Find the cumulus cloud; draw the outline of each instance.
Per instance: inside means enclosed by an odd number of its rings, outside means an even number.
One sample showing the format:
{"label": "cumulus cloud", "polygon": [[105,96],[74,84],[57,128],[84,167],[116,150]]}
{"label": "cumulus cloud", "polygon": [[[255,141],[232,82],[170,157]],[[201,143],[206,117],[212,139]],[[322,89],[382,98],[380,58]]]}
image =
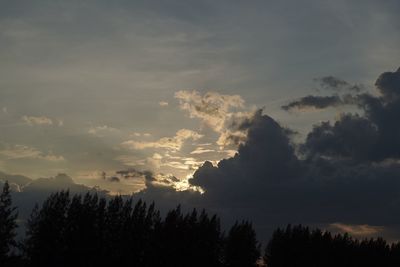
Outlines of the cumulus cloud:
{"label": "cumulus cloud", "polygon": [[218,132],[219,132],[225,128],[225,123],[228,117],[232,115],[231,110],[233,108],[243,108],[244,104],[244,100],[238,95],[225,95],[214,92],[208,92],[202,96],[198,91],[179,91],[175,93],[175,97],[179,100],[181,109],[189,112],[190,117],[195,118],[199,118],[205,123],[213,129]]}
{"label": "cumulus cloud", "polygon": [[[241,218],[252,219],[262,238],[267,237],[271,230],[278,225],[290,223],[301,223],[324,226],[339,231],[346,231],[358,236],[383,235],[387,234],[386,227],[400,224],[400,193],[400,155],[398,118],[400,117],[400,101],[396,100],[396,88],[400,89],[400,85],[394,85],[398,71],[387,75],[380,76],[376,85],[382,92],[382,96],[374,96],[367,94],[358,95],[356,104],[364,110],[363,114],[342,114],[333,122],[328,121],[315,125],[308,135],[300,150],[296,150],[289,131],[273,119],[260,111],[255,113],[250,119],[240,122],[238,127],[247,129],[246,141],[240,145],[236,154],[215,164],[207,161],[198,168],[189,181],[190,185],[201,189],[203,194],[183,194],[161,189],[154,185],[141,192],[148,197],[174,203],[180,196],[186,205],[206,207],[219,213],[226,219]],[[390,94],[392,98],[386,98],[384,94]]]}
{"label": "cumulus cloud", "polygon": [[175,136],[171,137],[164,137],[156,141],[142,141],[130,140],[126,141],[121,144],[124,147],[131,149],[137,150],[141,150],[149,148],[160,148],[172,151],[180,151],[185,141],[190,140],[197,140],[203,137],[203,135],[191,130],[186,129],[182,129],[176,132]]}
{"label": "cumulus cloud", "polygon": [[217,166],[207,162],[194,173],[193,179],[189,180],[192,185],[198,186],[204,189],[203,200],[206,205],[222,212],[228,210],[238,216],[250,217],[261,231],[270,225],[284,224],[297,222],[313,224],[324,223],[330,223],[339,219],[348,224],[363,224],[380,225],[397,223],[400,219],[396,203],[400,202],[400,182],[397,178],[400,174],[400,165],[397,161],[386,164],[372,163],[363,161],[356,162],[351,158],[346,159],[339,157],[324,158],[314,154],[312,158],[304,159],[298,159],[286,131],[270,117],[263,115],[254,119],[248,133],[248,138],[245,144],[241,145],[238,152],[234,157],[220,161]]}
{"label": "cumulus cloud", "polygon": [[398,121],[400,114],[400,70],[393,72],[386,72],[380,75],[376,82],[376,86],[381,94],[380,96],[375,96],[368,94],[361,94],[352,97],[356,105],[365,112],[362,116],[355,114],[347,114],[340,116],[338,120],[332,124],[331,122],[323,122],[314,126],[313,130],[308,134],[306,142],[303,147],[303,151],[308,151],[311,155],[318,154],[329,156],[350,157],[357,159],[366,159],[374,161],[400,157],[400,125]]}
{"label": "cumulus cloud", "polygon": [[38,125],[53,125],[53,120],[47,117],[43,116],[30,116],[24,115],[22,118],[23,121],[27,124],[31,126]]}
{"label": "cumulus cloud", "polygon": [[395,101],[397,101],[400,95],[400,68],[398,68],[397,71],[393,72],[385,72],[380,75],[375,84],[378,89],[386,101],[390,102]]}
{"label": "cumulus cloud", "polygon": [[[188,207],[204,207],[219,214],[225,219],[251,219],[260,233],[260,238],[265,239],[276,226],[289,223],[301,223],[326,226],[361,236],[385,233],[387,226],[400,226],[400,138],[400,126],[398,122],[400,115],[400,85],[398,81],[399,70],[396,71],[382,74],[375,83],[381,95],[376,96],[365,93],[353,95],[354,104],[362,110],[363,114],[349,113],[342,114],[333,121],[328,121],[317,124],[308,134],[304,143],[294,144],[291,138],[292,131],[284,127],[260,110],[245,118],[238,116],[230,129],[237,129],[246,134],[236,153],[229,158],[216,162],[205,161],[195,172],[190,180],[182,180],[170,175],[159,174],[133,169],[121,173],[119,179],[135,179],[140,176],[144,181],[146,187],[134,196],[156,202],[168,207],[181,203]],[[187,130],[177,134],[170,138],[163,138],[153,142],[142,142],[138,149],[153,148],[162,148],[169,152],[179,151],[184,141],[200,134]],[[199,164],[197,159],[182,157],[173,153],[153,154],[152,159],[178,167]],[[213,114],[219,110],[206,106],[207,113]],[[187,95],[197,99],[196,92]],[[198,151],[207,150],[200,146]],[[161,161],[168,157],[168,162]]]}
{"label": "cumulus cloud", "polygon": [[237,145],[243,142],[246,135],[243,131],[244,130],[237,127],[243,123],[241,122],[252,116],[253,111],[246,111],[244,105],[244,101],[240,95],[226,95],[213,92],[208,92],[202,95],[197,91],[179,91],[175,93],[175,98],[179,99],[180,108],[188,112],[191,118],[198,118],[207,126],[216,132],[220,134],[217,143],[221,148],[231,145]]}

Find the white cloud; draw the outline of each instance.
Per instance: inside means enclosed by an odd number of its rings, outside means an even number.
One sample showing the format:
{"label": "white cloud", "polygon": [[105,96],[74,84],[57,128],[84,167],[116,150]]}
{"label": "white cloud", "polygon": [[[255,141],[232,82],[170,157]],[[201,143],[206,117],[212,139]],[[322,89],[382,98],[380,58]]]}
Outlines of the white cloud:
{"label": "white cloud", "polygon": [[189,153],[192,154],[202,154],[206,153],[215,152],[215,150],[211,149],[206,149],[202,147],[197,147],[196,149]]}
{"label": "white cloud", "polygon": [[31,126],[38,125],[53,125],[53,123],[52,119],[49,118],[44,116],[37,116],[39,117],[34,116],[30,116],[24,115],[22,118],[23,121],[27,124]]}
{"label": "white cloud", "polygon": [[247,135],[245,130],[240,129],[240,125],[244,120],[248,119],[253,115],[255,111],[245,110],[244,101],[240,95],[225,95],[214,92],[208,92],[202,95],[197,91],[177,91],[174,96],[179,100],[181,109],[189,112],[189,117],[201,119],[203,123],[212,129],[220,135],[216,143],[220,146],[221,149],[231,145],[236,146],[244,141]]}
{"label": "white cloud", "polygon": [[238,95],[225,95],[214,92],[208,92],[202,96],[198,91],[189,91],[183,90],[175,93],[175,97],[179,100],[181,109],[188,111],[191,118],[199,118],[210,127],[217,132],[221,132],[225,127],[225,123],[230,115],[231,116],[233,108],[244,108],[244,100]]}
{"label": "white cloud", "polygon": [[246,140],[247,136],[247,134],[245,131],[237,130],[235,131],[227,130],[223,132],[222,132],[219,137],[216,143],[221,147],[221,149],[227,146],[242,143]]}
{"label": "white cloud", "polygon": [[160,101],[159,104],[161,107],[165,107],[169,105],[169,103],[165,101]]}
{"label": "white cloud", "polygon": [[129,140],[122,143],[122,146],[126,147],[130,149],[139,150],[150,148],[161,148],[173,151],[180,151],[185,141],[189,139],[197,140],[204,136],[192,130],[184,129],[180,129],[182,130],[177,131],[175,137],[164,137],[156,141],[141,141]]}
{"label": "white cloud", "polygon": [[176,169],[189,170],[190,168],[190,166],[185,164],[181,162],[175,161],[170,161],[172,162],[167,162],[163,163],[162,167],[163,166],[165,166],[170,167]]}
{"label": "white cloud", "polygon": [[140,136],[146,137],[150,137],[151,135],[150,133],[146,133],[132,132],[134,133],[130,134],[130,137],[142,137]]}

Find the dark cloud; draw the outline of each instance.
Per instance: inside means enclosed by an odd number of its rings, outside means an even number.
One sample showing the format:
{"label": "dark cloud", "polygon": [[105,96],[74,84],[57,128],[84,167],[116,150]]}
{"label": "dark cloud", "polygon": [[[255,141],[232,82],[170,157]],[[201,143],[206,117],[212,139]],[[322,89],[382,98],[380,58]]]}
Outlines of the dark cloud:
{"label": "dark cloud", "polygon": [[114,176],[112,176],[111,178],[110,176],[110,180],[109,178],[110,182],[118,182],[116,183],[120,182],[120,179],[118,177]]}
{"label": "dark cloud", "polygon": [[346,105],[357,105],[361,99],[364,94],[360,94],[361,91],[364,90],[364,86],[360,84],[351,84],[345,81],[340,79],[333,76],[328,76],[320,78],[314,80],[318,81],[321,88],[325,90],[331,90],[336,92],[336,95],[326,96],[320,96],[310,95],[306,96],[282,106],[281,108],[287,111],[294,110],[294,109],[301,110],[305,110],[310,108],[319,109],[324,109],[330,107],[336,107]]}
{"label": "dark cloud", "polygon": [[371,121],[357,115],[343,114],[340,119],[332,124],[329,122],[324,122],[314,127],[307,137],[305,143],[302,147],[302,151],[308,155],[313,157],[316,155],[320,156],[350,158],[356,160],[362,160],[369,159],[374,155],[373,150],[378,143],[378,129]]}
{"label": "dark cloud", "polygon": [[385,100],[390,101],[389,102],[398,100],[398,99],[400,95],[400,68],[396,70],[398,71],[392,72],[385,72],[380,75],[375,84],[376,86],[380,91],[385,99]]}
{"label": "dark cloud", "polygon": [[[333,225],[342,229],[350,226],[353,231],[380,229],[384,232],[399,233],[400,217],[400,127],[398,120],[400,116],[400,101],[396,93],[400,92],[399,71],[381,74],[376,83],[381,96],[366,94],[348,95],[347,99],[362,110],[362,114],[343,114],[334,122],[326,121],[314,126],[303,143],[299,144],[301,149],[296,153],[295,145],[290,138],[293,132],[260,111],[256,112],[253,117],[243,121],[236,127],[247,131],[246,141],[240,145],[235,156],[220,161],[217,166],[207,161],[197,170],[189,181],[191,186],[203,188],[204,193],[194,190],[178,191],[171,185],[178,181],[173,178],[133,169],[117,172],[122,177],[143,177],[147,188],[134,195],[137,199],[141,198],[150,201],[155,200],[161,209],[167,209],[179,203],[186,207],[201,207],[220,214],[225,221],[229,223],[236,219],[250,219],[258,229],[261,239],[265,240],[274,228],[289,223],[302,223],[314,225]],[[55,179],[61,184],[71,184],[71,179],[64,176]],[[385,231],[386,227],[390,227],[390,231]],[[342,101],[347,96],[341,96]]]}
{"label": "dark cloud", "polygon": [[[299,159],[294,153],[288,137],[282,127],[268,116],[263,115],[255,120],[249,131],[248,141],[242,146],[235,157],[221,161],[216,167],[207,161],[194,175],[191,184],[202,186],[205,190],[202,200],[205,205],[222,213],[226,216],[252,218],[264,239],[274,226],[289,223],[326,224],[337,222],[356,224],[391,225],[399,223],[400,185],[400,164],[396,161],[378,162],[364,161],[362,155],[356,154],[357,160],[352,156],[352,147],[346,147],[347,141],[341,143],[340,138],[351,138],[354,142],[353,147],[362,146],[363,142],[370,142],[375,139],[375,130],[363,118],[347,116],[343,118],[340,125],[326,126],[341,134],[334,134],[336,145],[349,155],[345,158],[332,152],[330,158],[316,153],[305,159]],[[357,133],[346,132],[358,126],[360,133],[367,132],[364,137],[357,140]]]}
{"label": "dark cloud", "polygon": [[356,105],[365,112],[363,116],[355,115],[342,115],[333,125],[329,122],[324,122],[318,125],[314,126],[313,130],[308,134],[306,142],[303,147],[303,150],[312,155],[319,154],[327,156],[348,157],[355,159],[360,159],[377,161],[389,158],[400,158],[400,125],[397,120],[400,116],[400,75],[400,70],[394,72],[386,72],[380,75],[376,82],[376,85],[382,96],[375,96],[368,94],[348,95],[345,102]]}
{"label": "dark cloud", "polygon": [[315,79],[315,81],[319,82],[320,87],[324,89],[334,90],[339,91],[344,90],[348,90],[358,92],[362,91],[364,89],[362,85],[360,84],[355,84],[353,85],[349,83],[348,82],[333,76],[326,76],[324,77]]}
{"label": "dark cloud", "polygon": [[27,184],[33,180],[23,175],[18,175],[8,174],[0,171],[0,180],[7,181],[10,183],[14,183],[21,187],[26,185]]}
{"label": "dark cloud", "polygon": [[59,174],[54,177],[47,178],[31,179],[27,177],[18,175],[13,175],[4,173],[0,173],[0,189],[6,179],[9,181],[11,185],[13,196],[13,203],[18,207],[19,217],[23,227],[24,222],[29,216],[32,209],[36,203],[41,204],[51,193],[63,190],[68,190],[73,194],[83,194],[87,192],[95,192],[102,196],[108,195],[108,191],[103,190],[97,187],[90,187],[80,184],[75,183],[72,178],[65,174]]}
{"label": "dark cloud", "polygon": [[282,106],[282,109],[289,111],[289,110],[298,109],[304,109],[308,108],[323,109],[328,107],[344,105],[342,99],[338,96],[316,96],[308,95],[310,96],[303,97],[298,100],[291,102],[287,105]]}
{"label": "dark cloud", "polygon": [[[175,201],[180,198],[186,204],[192,206],[201,205],[219,213],[226,219],[248,218],[253,220],[262,238],[266,238],[274,227],[288,223],[304,223],[314,225],[351,225],[352,229],[376,229],[371,226],[378,226],[382,234],[398,232],[394,226],[400,224],[400,149],[399,142],[400,132],[397,120],[400,116],[400,101],[368,94],[348,95],[347,100],[363,110],[364,114],[343,114],[334,122],[324,122],[314,126],[301,147],[299,154],[295,154],[295,148],[290,139],[290,132],[273,119],[259,111],[241,126],[248,132],[246,142],[239,147],[238,152],[234,157],[222,160],[215,166],[206,161],[194,174],[190,185],[202,187],[205,191],[202,195],[186,192],[172,193],[169,188],[163,188],[153,185],[141,193],[156,199],[163,199],[164,203],[168,203],[168,199]],[[393,83],[394,78],[390,77],[391,82],[382,86],[380,90],[393,92],[397,85]]]}

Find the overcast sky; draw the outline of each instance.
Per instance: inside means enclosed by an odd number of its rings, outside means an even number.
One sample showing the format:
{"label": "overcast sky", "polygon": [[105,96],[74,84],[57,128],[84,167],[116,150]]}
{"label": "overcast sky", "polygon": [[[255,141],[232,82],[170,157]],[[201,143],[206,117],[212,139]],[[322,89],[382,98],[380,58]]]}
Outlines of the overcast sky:
{"label": "overcast sky", "polygon": [[[297,158],[305,158],[305,154],[300,155],[302,146],[320,155],[311,138],[305,139],[313,126],[323,121],[340,121],[346,112],[368,113],[365,102],[359,103],[359,94],[346,99],[344,92],[362,93],[379,98],[387,87],[378,91],[374,83],[382,72],[395,72],[400,65],[400,6],[399,1],[161,1],[13,1],[2,0],[0,5],[0,171],[22,174],[35,179],[66,173],[79,183],[121,193],[133,193],[146,187],[146,170],[154,173],[152,179],[180,190],[188,189],[203,191],[210,185],[201,179],[191,183],[187,180],[207,160],[216,166],[220,160],[233,157],[239,146],[249,142],[247,134],[258,120],[254,117],[260,108],[287,132]],[[397,158],[397,153],[386,154],[372,149],[371,161]],[[316,95],[331,98],[305,99],[301,97]]]}

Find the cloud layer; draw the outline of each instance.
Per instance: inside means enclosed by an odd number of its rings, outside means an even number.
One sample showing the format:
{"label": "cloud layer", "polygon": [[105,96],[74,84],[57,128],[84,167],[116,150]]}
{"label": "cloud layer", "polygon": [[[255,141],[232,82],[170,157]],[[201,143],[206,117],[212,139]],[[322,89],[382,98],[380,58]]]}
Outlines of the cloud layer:
{"label": "cloud layer", "polygon": [[191,206],[202,205],[218,212],[229,218],[251,218],[261,233],[266,233],[275,226],[290,223],[303,223],[335,227],[340,231],[350,231],[360,236],[367,235],[394,233],[400,224],[400,143],[400,130],[398,119],[400,115],[400,70],[381,74],[375,83],[381,95],[374,96],[366,93],[351,95],[356,100],[355,104],[364,114],[344,113],[333,122],[328,121],[315,125],[308,135],[304,143],[294,144],[291,138],[291,131],[282,126],[272,118],[259,111],[246,121],[242,121],[239,128],[247,129],[246,141],[239,146],[238,153],[230,158],[222,160],[216,165],[206,162],[197,170],[189,181],[191,185],[200,187],[204,190],[204,194],[174,194],[166,188],[160,189],[153,185],[142,192],[143,196],[175,202],[180,200]]}

